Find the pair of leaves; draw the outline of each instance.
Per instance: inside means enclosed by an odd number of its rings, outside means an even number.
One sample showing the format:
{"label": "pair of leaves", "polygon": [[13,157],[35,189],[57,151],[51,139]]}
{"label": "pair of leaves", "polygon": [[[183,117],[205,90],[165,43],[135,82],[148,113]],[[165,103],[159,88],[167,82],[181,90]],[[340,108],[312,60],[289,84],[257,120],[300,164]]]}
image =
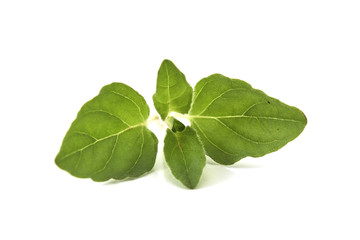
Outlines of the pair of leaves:
{"label": "pair of leaves", "polygon": [[[186,131],[173,133],[168,129],[164,147],[165,158],[175,177],[189,187],[194,187],[189,184],[190,179],[199,179],[202,171],[198,170],[200,166],[205,166],[205,153],[200,149],[203,145],[207,155],[217,162],[226,165],[232,164],[247,156],[259,157],[279,149],[299,135],[304,128],[307,122],[304,114],[298,109],[285,104],[276,99],[270,97],[261,91],[254,89],[246,82],[236,79],[231,79],[220,74],[215,74],[203,79],[196,84],[193,96],[188,93],[190,87],[186,81],[184,76],[170,61],[165,60],[159,70],[157,85],[161,84],[153,98],[156,109],[163,119],[175,108],[180,113],[189,113],[185,116],[191,121],[191,127],[187,127]],[[172,155],[173,149],[181,149],[182,144],[188,147],[182,151],[187,151],[187,155]],[[188,162],[197,162],[197,169],[186,168]],[[173,135],[179,135],[178,141],[167,141]],[[199,137],[202,143],[194,144]],[[191,141],[195,142],[190,146],[186,144]],[[158,100],[162,99],[161,106]],[[184,165],[179,168],[179,164]],[[165,101],[168,105],[164,106]]]}
{"label": "pair of leaves", "polygon": [[[174,176],[189,188],[195,188],[198,183],[205,165],[205,155],[209,156],[218,163],[227,165],[232,164],[247,156],[259,157],[279,149],[299,135],[303,130],[307,122],[305,115],[297,108],[287,105],[274,98],[268,96],[260,90],[253,89],[248,83],[237,79],[231,79],[219,74],[215,74],[201,80],[196,84],[194,92],[183,74],[170,60],[164,60],[159,69],[157,81],[156,92],[153,97],[155,107],[161,117],[169,126],[164,142],[164,151],[165,159]],[[111,178],[118,179],[129,177],[137,177],[152,169],[156,158],[158,141],[154,134],[146,127],[147,120],[149,116],[149,108],[142,96],[125,84],[119,83],[114,83],[104,87],[96,97],[85,104],[81,109],[64,138],[60,151],[55,160],[57,165],[76,177],[91,178],[95,181],[105,181]],[[171,116],[173,112],[179,113],[190,120],[191,126],[185,126],[179,121]]]}

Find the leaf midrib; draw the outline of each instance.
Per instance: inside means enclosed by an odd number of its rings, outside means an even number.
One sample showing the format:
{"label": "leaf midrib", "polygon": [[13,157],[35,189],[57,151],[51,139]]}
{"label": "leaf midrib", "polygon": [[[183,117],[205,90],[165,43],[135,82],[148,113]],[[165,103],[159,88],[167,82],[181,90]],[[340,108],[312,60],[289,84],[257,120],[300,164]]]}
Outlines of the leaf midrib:
{"label": "leaf midrib", "polygon": [[177,146],[175,146],[170,155],[170,158],[172,158],[174,150],[178,148],[180,151],[182,155],[182,159],[184,163],[186,175],[188,180],[191,185],[192,185],[191,178],[190,180],[189,170],[185,159],[185,155],[181,147],[180,142],[177,135],[175,134],[173,134],[176,140],[177,144]]}
{"label": "leaf midrib", "polygon": [[168,88],[167,86],[168,96],[169,101],[168,106],[168,112],[171,108],[171,102],[170,98],[171,100],[170,91],[170,78],[168,70],[168,67],[166,63],[165,66],[165,70],[167,75],[167,79],[168,85],[167,83]]}
{"label": "leaf midrib", "polygon": [[[159,100],[159,98],[156,99],[159,103],[164,104],[168,104],[168,105],[175,100],[176,100],[184,96],[184,92],[185,93],[187,89],[186,90],[186,85],[184,89],[179,95],[179,96],[174,97],[176,98],[171,99],[169,98],[167,102],[163,102]],[[185,105],[188,104],[187,102]]]}
{"label": "leaf midrib", "polygon": [[236,115],[230,116],[232,115],[224,116],[213,116],[195,115],[189,115],[190,120],[191,118],[195,118],[212,119],[219,120],[217,119],[235,118],[246,118],[263,119],[271,120],[286,121],[303,123],[303,121],[291,119],[281,118],[272,117],[260,116],[254,116],[240,115]]}
{"label": "leaf midrib", "polygon": [[145,126],[145,123],[140,123],[142,124],[137,124],[129,127],[118,132],[107,136],[102,138],[100,138],[93,142],[81,148],[66,155],[61,158],[62,160],[73,155],[74,154],[78,152],[81,152],[87,148],[93,145],[94,145],[99,142],[115,136],[118,136],[127,131],[138,127],[142,127]]}
{"label": "leaf midrib", "polygon": [[220,94],[208,103],[209,104],[204,107],[206,108],[202,108],[204,109],[197,115],[200,115],[206,111],[216,100],[220,98],[227,93],[231,91],[235,91],[240,90],[245,88],[235,88],[233,89],[228,89]]}

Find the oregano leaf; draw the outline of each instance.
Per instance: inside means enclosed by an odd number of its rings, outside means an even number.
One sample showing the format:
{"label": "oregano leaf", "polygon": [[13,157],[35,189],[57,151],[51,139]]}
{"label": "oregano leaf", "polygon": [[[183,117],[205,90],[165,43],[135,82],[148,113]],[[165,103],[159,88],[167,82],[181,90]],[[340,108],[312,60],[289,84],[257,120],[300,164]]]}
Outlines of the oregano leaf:
{"label": "oregano leaf", "polygon": [[185,125],[181,122],[175,118],[173,117],[167,117],[165,122],[169,128],[170,129],[174,132],[180,131],[178,132],[180,132],[184,130],[185,129]]}
{"label": "oregano leaf", "polygon": [[164,153],[166,162],[175,178],[181,182],[187,187],[191,189],[195,188],[197,185],[201,176],[204,167],[206,162],[205,152],[201,143],[195,131],[189,125],[182,131],[178,131],[174,132],[168,128],[164,142]]}
{"label": "oregano leaf", "polygon": [[193,101],[189,113],[189,117],[191,124],[196,130],[200,138],[204,145],[207,155],[217,162],[223,164],[232,164],[247,156],[255,157],[259,157],[279,149],[289,142],[296,138],[303,130],[307,123],[307,120],[303,112],[296,108],[285,104],[274,98],[268,96],[260,90],[254,89],[247,83],[241,80],[229,78],[219,74],[215,74],[199,81],[195,87]]}
{"label": "oregano leaf", "polygon": [[161,65],[158,72],[156,87],[156,91],[153,98],[154,105],[157,111],[160,115],[163,121],[167,117],[170,112],[187,113],[190,107],[192,96],[193,89],[186,80],[185,75],[169,60],[164,60]]}
{"label": "oregano leaf", "polygon": [[113,83],[102,88],[100,92],[96,97],[84,104],[74,120],[65,136],[59,152],[55,160],[57,166],[74,176],[82,178],[91,178],[95,181],[105,181],[111,179],[122,179],[128,177],[137,177],[151,170],[154,165],[157,152],[157,147],[158,141],[154,134],[146,127],[146,121],[149,116],[149,108],[143,97],[130,87],[121,83]]}
{"label": "oregano leaf", "polygon": [[[252,88],[251,85],[241,80],[228,78],[220,74],[214,74],[199,81],[196,85],[193,92],[183,73],[169,60],[163,60],[158,73],[156,91],[153,97],[155,108],[168,127],[164,141],[164,150],[165,160],[175,178],[187,187],[192,189],[197,186],[205,165],[207,155],[220,164],[232,164],[247,156],[258,157],[276,151],[297,137],[303,130],[307,123],[307,119],[301,110],[268,96],[262,91]],[[157,137],[146,127],[150,122],[160,120],[157,115],[149,117],[149,108],[142,96],[129,86],[121,83],[112,83],[102,88],[98,95],[83,105],[65,136],[59,152],[56,157],[55,162],[60,168],[79,178],[90,178],[95,181],[105,181],[111,179],[123,179],[129,177],[138,177],[152,169],[156,158],[158,142]],[[191,126],[186,126],[174,117],[184,117],[190,121]]]}

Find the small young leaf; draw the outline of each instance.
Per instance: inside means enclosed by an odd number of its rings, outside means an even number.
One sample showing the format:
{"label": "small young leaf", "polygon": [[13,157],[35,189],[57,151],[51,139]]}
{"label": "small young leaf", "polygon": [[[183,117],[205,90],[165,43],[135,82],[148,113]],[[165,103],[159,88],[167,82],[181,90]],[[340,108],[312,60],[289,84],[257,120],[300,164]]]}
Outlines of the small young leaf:
{"label": "small young leaf", "polygon": [[177,118],[171,117],[167,117],[165,122],[170,129],[174,132],[180,131],[178,132],[180,132],[184,130],[185,129],[185,125],[181,122],[176,119]]}
{"label": "small young leaf", "polygon": [[128,177],[137,177],[153,168],[155,161],[158,141],[154,134],[146,127],[145,123],[149,115],[149,108],[143,97],[127,85],[120,83],[113,83],[102,88],[98,96],[84,104],[65,136],[59,152],[55,160],[56,164],[62,169],[68,171],[71,175],[82,178],[91,178],[95,181],[105,181],[111,178],[118,179],[122,179]]}
{"label": "small young leaf", "polygon": [[160,115],[163,121],[171,111],[182,113],[187,113],[190,107],[192,95],[192,88],[187,81],[183,73],[169,60],[164,60],[162,63],[158,72],[156,88],[156,92],[153,96],[154,105],[157,111]]}
{"label": "small young leaf", "polygon": [[174,118],[173,125],[171,130],[174,132],[180,132],[184,130],[185,129],[185,125],[181,122]]}
{"label": "small young leaf", "polygon": [[164,149],[165,159],[173,175],[187,187],[191,189],[195,188],[198,183],[204,167],[206,162],[205,156],[205,152],[201,143],[196,133],[192,128],[188,126],[182,131],[174,132],[167,128],[167,133],[164,142]]}
{"label": "small young leaf", "polygon": [[271,152],[278,150],[290,141],[296,138],[303,130],[308,121],[305,116],[299,109],[285,104],[274,98],[268,96],[260,90],[253,89],[249,84],[243,81],[235,79],[231,79],[219,74],[215,74],[199,81],[195,87],[193,100],[189,115],[191,125],[196,129],[198,134],[204,145],[207,155],[217,162],[223,164],[232,164],[247,156],[259,157]]}

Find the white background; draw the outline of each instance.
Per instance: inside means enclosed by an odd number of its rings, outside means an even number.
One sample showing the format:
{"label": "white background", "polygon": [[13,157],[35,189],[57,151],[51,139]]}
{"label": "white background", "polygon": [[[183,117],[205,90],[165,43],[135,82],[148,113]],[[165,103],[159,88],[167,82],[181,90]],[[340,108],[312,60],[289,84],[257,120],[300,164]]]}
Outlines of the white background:
{"label": "white background", "polygon": [[[0,142],[0,239],[237,239],[360,239],[360,198],[359,115],[360,17],[359,1],[154,1],[29,1],[1,0],[0,5]],[[220,166],[209,160],[197,190],[187,190],[172,177],[164,162],[161,143],[154,171],[143,177],[132,181],[97,183],[87,179],[76,179],[53,164],[64,135],[82,105],[97,94],[101,87],[115,81],[126,83],[142,94],[151,107],[158,67],[164,58],[169,58],[183,71],[192,87],[200,79],[214,73],[242,79],[268,94],[303,110],[308,119],[308,125],[299,137],[279,151],[260,158],[247,158],[229,167]],[[163,137],[161,129],[151,126],[161,142]]]}

